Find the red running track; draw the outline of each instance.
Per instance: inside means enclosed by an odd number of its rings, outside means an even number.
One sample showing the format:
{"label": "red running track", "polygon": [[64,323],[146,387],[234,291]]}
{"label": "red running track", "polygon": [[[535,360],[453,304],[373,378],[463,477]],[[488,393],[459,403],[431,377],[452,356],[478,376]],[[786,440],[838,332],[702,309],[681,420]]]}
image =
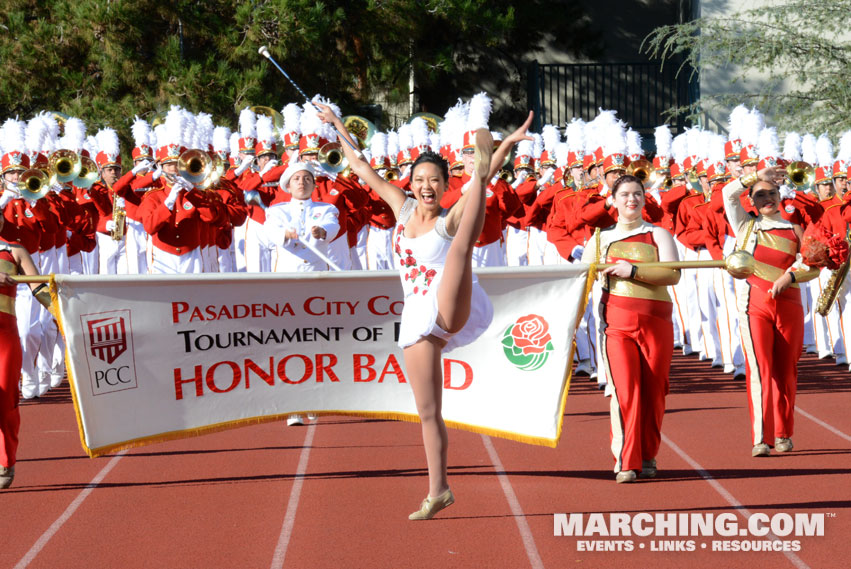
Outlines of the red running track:
{"label": "red running track", "polygon": [[[20,455],[14,487],[0,493],[0,568],[210,568],[583,567],[712,567],[847,567],[851,549],[851,420],[851,374],[831,361],[805,356],[800,364],[794,453],[751,459],[744,384],[692,357],[675,357],[657,480],[615,485],[609,446],[608,401],[586,377],[575,378],[567,403],[564,434],[558,449],[535,447],[459,431],[450,431],[450,481],[458,502],[431,522],[406,521],[428,489],[418,424],[328,416],[305,428],[268,424],[151,446],[92,460],[82,453],[67,385],[34,402],[23,402]],[[743,529],[749,514],[765,514],[778,523],[795,514],[824,515],[824,536],[782,536],[796,552],[712,551],[739,541],[771,542],[771,537],[677,536],[576,537],[554,535],[554,514],[622,514],[635,523],[637,514],[710,514],[735,518]],[[589,546],[626,547],[629,541],[633,551],[585,551]],[[695,551],[657,551],[665,547],[688,547],[691,540]]]}

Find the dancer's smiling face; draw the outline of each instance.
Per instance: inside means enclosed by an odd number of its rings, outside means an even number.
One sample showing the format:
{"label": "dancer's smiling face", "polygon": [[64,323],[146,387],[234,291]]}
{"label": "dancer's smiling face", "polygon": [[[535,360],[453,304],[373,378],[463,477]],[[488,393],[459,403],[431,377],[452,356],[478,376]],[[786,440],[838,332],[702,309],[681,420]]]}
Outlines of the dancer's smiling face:
{"label": "dancer's smiling face", "polygon": [[447,182],[441,170],[436,164],[428,162],[424,162],[417,165],[412,174],[411,181],[411,188],[418,203],[430,208],[440,207],[440,201],[445,191]]}

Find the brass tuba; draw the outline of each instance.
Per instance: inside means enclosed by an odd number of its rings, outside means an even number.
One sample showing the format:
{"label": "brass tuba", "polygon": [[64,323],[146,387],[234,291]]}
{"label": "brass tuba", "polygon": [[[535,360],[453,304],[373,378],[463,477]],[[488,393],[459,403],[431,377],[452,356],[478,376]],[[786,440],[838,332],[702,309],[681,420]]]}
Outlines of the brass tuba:
{"label": "brass tuba", "polygon": [[320,150],[317,157],[317,162],[324,171],[336,174],[346,169],[348,162],[343,153],[340,142],[332,142],[324,145]]}
{"label": "brass tuba", "polygon": [[36,168],[32,168],[27,170],[21,175],[16,187],[19,194],[23,199],[32,200],[37,200],[43,198],[48,194],[50,187],[50,182],[48,177],[43,170]]}
{"label": "brass tuba", "polygon": [[361,149],[367,148],[373,136],[377,130],[376,126],[370,121],[364,117],[357,115],[348,115],[342,118],[345,127],[358,143]]}

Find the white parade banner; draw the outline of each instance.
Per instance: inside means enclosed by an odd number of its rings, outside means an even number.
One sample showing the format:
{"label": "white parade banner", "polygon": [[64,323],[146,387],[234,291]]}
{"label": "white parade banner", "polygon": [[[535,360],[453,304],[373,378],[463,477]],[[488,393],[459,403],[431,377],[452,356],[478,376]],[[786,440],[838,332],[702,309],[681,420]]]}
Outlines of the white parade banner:
{"label": "white parade banner", "polygon": [[[102,276],[56,275],[51,282],[52,293],[60,308],[60,323],[67,346],[67,366],[83,447],[91,457],[129,447],[283,418],[297,411],[418,421],[401,351],[394,342],[402,303],[398,273],[358,271],[341,273]],[[584,307],[588,265],[560,267],[479,269],[475,272],[495,307],[492,324],[475,342],[443,354],[444,384],[443,414],[448,426],[540,445],[556,446],[561,433],[563,411],[569,385],[574,331]]]}

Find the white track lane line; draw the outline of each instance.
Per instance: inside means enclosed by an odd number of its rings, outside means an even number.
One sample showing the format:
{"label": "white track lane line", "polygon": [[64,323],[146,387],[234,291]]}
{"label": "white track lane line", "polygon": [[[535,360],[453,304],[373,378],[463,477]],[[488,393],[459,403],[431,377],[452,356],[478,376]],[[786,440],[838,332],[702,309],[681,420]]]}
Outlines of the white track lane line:
{"label": "white track lane line", "polygon": [[271,565],[271,569],[280,569],[284,567],[285,558],[295,521],[297,508],[304,480],[317,422],[315,421],[308,426],[301,452],[282,527]]}
{"label": "white track lane line", "polygon": [[816,423],[829,431],[846,440],[847,441],[851,442],[851,436],[845,433],[805,411],[796,405],[796,411],[805,417]]}
{"label": "white track lane line", "polygon": [[495,468],[499,481],[516,523],[524,545],[530,564],[533,569],[544,569],[544,565],[538,551],[530,528],[526,520],[525,515],[513,490],[497,452],[489,436],[481,435],[483,443]]}
{"label": "white track lane line", "polygon": [[[670,439],[666,435],[662,434],[662,440],[670,447],[674,450],[676,454],[686,462],[724,498],[746,521],[753,514],[746,508],[699,464]],[[790,561],[793,565],[799,569],[811,569],[805,562],[792,552],[784,551],[783,553]],[[781,539],[769,532],[765,537],[777,541]]]}
{"label": "white track lane line", "polygon": [[108,462],[77,496],[65,510],[51,525],[41,536],[19,562],[15,565],[14,569],[23,569],[27,567],[43,549],[64,523],[68,521],[82,503],[103,480],[127,451],[120,451]]}

